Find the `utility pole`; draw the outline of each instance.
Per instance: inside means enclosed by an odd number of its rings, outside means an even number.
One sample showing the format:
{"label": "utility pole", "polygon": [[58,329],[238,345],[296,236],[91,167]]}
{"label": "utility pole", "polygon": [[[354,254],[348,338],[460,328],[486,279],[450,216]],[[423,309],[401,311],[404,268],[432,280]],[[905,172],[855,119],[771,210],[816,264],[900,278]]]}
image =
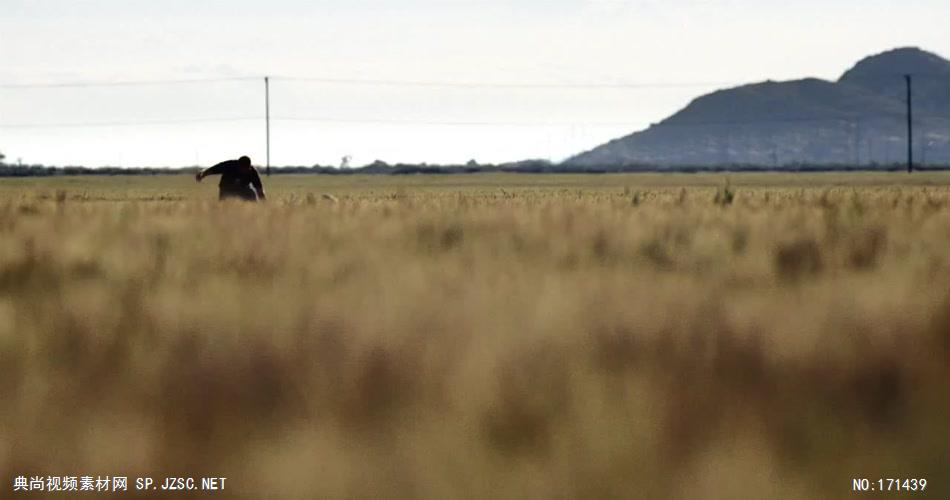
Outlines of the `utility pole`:
{"label": "utility pole", "polygon": [[853,142],[852,146],[854,157],[853,159],[855,168],[861,165],[861,157],[860,150],[862,130],[861,127],[861,117],[858,116],[853,118],[852,125],[853,136],[852,137]]}
{"label": "utility pole", "polygon": [[270,177],[270,125],[269,102],[269,77],[265,76],[264,78],[265,88],[265,115],[266,137],[266,175]]}
{"label": "utility pole", "polygon": [[905,74],[906,87],[907,121],[907,170],[910,174],[913,170],[913,139],[912,106],[912,76],[909,74]]}

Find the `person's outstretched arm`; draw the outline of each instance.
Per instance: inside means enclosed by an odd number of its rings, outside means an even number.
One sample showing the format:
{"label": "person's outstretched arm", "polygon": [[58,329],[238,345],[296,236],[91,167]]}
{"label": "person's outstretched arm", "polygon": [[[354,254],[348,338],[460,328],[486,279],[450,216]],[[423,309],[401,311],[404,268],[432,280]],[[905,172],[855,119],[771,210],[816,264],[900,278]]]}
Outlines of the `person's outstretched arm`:
{"label": "person's outstretched arm", "polygon": [[198,172],[196,175],[196,181],[199,182],[205,177],[211,175],[222,174],[230,165],[235,160],[231,160],[222,162],[213,166]]}
{"label": "person's outstretched arm", "polygon": [[251,176],[251,184],[257,192],[259,200],[265,200],[266,198],[264,190],[258,171],[254,169]]}

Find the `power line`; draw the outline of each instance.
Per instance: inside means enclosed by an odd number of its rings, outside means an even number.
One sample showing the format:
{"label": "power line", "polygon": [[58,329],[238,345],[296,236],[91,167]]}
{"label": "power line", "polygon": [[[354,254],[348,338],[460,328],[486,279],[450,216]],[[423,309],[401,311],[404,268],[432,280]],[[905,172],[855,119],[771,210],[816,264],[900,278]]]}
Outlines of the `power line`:
{"label": "power line", "polygon": [[[862,120],[868,121],[873,120],[904,120],[907,115],[896,113],[882,114],[847,115],[820,117],[777,117],[748,120],[669,120],[655,124],[653,126],[664,127],[689,126],[732,125],[761,125],[777,123],[800,123],[831,122],[850,123]],[[933,114],[924,114],[914,113],[915,122],[925,119],[930,120],[950,120],[950,116]]]}
{"label": "power line", "polygon": [[281,80],[322,84],[347,85],[422,87],[473,88],[530,89],[631,89],[676,88],[720,86],[738,85],[738,82],[651,82],[629,83],[577,83],[493,82],[449,81],[419,80],[352,79],[308,77],[280,76],[272,78]]}
{"label": "power line", "polygon": [[57,88],[102,87],[143,86],[171,85],[186,84],[199,84],[204,83],[227,82],[249,81],[259,79],[256,77],[230,77],[228,78],[184,79],[160,80],[139,80],[117,81],[85,81],[63,82],[42,82],[20,83],[0,83],[0,88],[5,89]]}
{"label": "power line", "polygon": [[[750,82],[720,81],[640,82],[612,83],[523,82],[498,82],[382,79],[337,78],[284,75],[269,77],[273,80],[336,85],[466,88],[531,89],[557,89],[576,90],[595,89],[608,90],[672,88],[686,88],[746,85]],[[63,88],[141,86],[204,84],[205,83],[258,81],[263,77],[253,76],[229,77],[182,79],[92,81],[0,83],[0,89]],[[911,74],[915,77],[950,78],[950,74],[944,73],[921,72]],[[904,73],[872,72],[861,76],[891,76],[903,78]]]}
{"label": "power line", "polygon": [[275,116],[272,120],[335,123],[371,124],[392,125],[421,125],[444,126],[524,126],[528,127],[561,126],[629,126],[643,123],[634,121],[612,122],[590,122],[568,121],[561,122],[497,121],[471,121],[392,119],[358,119],[326,117]]}
{"label": "power line", "polygon": [[903,81],[905,75],[909,74],[913,77],[937,78],[950,79],[950,72],[912,72],[908,73],[904,72],[892,72],[874,71],[868,72],[860,71],[854,74],[856,74],[861,77],[892,77],[897,78]]}
{"label": "power line", "polygon": [[849,123],[855,120],[863,120],[893,118],[893,119],[902,118],[902,115],[895,114],[891,115],[880,114],[875,115],[836,116],[820,117],[775,117],[751,120],[668,120],[654,125],[660,127],[691,126],[737,125],[760,125],[778,123],[802,123],[825,122],[836,122]]}
{"label": "power line", "polygon": [[[311,122],[353,124],[447,126],[501,126],[524,127],[561,127],[588,126],[621,127],[642,125],[643,121],[486,121],[469,121],[369,118],[346,118],[327,116],[271,116],[272,121]],[[780,117],[750,120],[712,120],[666,121],[653,124],[654,127],[668,127],[761,125],[780,123],[797,123],[838,122],[846,124],[859,120],[887,119],[892,120],[904,119],[904,115],[894,114],[864,115],[824,117]],[[67,128],[165,125],[194,123],[263,120],[262,116],[187,118],[133,121],[36,123],[0,124],[0,128]],[[915,114],[915,120],[924,119],[950,120],[949,116]]]}
{"label": "power line", "polygon": [[[420,87],[521,89],[637,89],[705,87],[738,85],[738,82],[651,82],[629,83],[553,83],[531,82],[482,82],[460,81],[409,80],[373,79],[352,79],[313,77],[276,76],[269,79],[274,80],[337,85]],[[0,89],[63,88],[145,86],[255,81],[262,77],[231,77],[226,78],[149,80],[107,81],[41,82],[19,83],[0,83]]]}
{"label": "power line", "polygon": [[74,122],[52,123],[31,123],[9,124],[0,124],[0,128],[71,128],[94,127],[138,126],[180,124],[214,122],[244,121],[253,120],[261,120],[262,118],[258,116],[252,117],[230,117],[208,118],[193,118],[158,120],[131,121],[95,122]]}
{"label": "power line", "polygon": [[[317,77],[284,75],[269,77],[273,80],[334,85],[465,88],[525,89],[606,90],[673,88],[724,87],[750,84],[750,82],[720,81],[690,81],[603,83],[529,82],[444,81],[434,80],[369,79]],[[184,79],[138,80],[49,82],[0,83],[0,89],[63,88],[140,86],[181,85],[226,82],[244,82],[261,80],[256,76],[243,76],[241,77],[227,77]],[[950,74],[921,72],[911,74],[915,77],[950,78]],[[862,76],[892,76],[903,79],[903,73],[872,72],[874,73],[862,73]]]}

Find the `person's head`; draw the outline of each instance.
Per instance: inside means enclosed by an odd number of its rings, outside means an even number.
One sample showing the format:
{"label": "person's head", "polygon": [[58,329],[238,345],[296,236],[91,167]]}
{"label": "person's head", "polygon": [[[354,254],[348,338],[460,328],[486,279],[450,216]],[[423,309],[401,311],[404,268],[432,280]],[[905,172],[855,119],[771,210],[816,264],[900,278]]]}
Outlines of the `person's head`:
{"label": "person's head", "polygon": [[250,158],[247,156],[241,156],[238,160],[240,167],[245,170],[250,170],[252,166]]}

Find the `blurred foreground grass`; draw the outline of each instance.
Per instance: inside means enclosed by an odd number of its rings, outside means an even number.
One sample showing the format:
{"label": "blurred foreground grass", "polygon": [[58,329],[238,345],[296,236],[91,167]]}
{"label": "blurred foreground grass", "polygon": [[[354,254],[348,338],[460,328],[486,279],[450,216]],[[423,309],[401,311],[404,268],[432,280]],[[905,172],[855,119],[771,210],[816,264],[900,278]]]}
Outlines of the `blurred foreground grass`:
{"label": "blurred foreground grass", "polygon": [[265,180],[271,199],[267,204],[218,204],[212,182],[197,185],[186,177],[0,179],[0,478],[0,497],[9,495],[15,475],[228,476],[224,498],[545,498],[800,499],[851,497],[852,478],[927,478],[928,491],[899,496],[947,498],[950,467],[950,174],[753,175],[720,176],[713,175],[337,177],[276,176]]}

